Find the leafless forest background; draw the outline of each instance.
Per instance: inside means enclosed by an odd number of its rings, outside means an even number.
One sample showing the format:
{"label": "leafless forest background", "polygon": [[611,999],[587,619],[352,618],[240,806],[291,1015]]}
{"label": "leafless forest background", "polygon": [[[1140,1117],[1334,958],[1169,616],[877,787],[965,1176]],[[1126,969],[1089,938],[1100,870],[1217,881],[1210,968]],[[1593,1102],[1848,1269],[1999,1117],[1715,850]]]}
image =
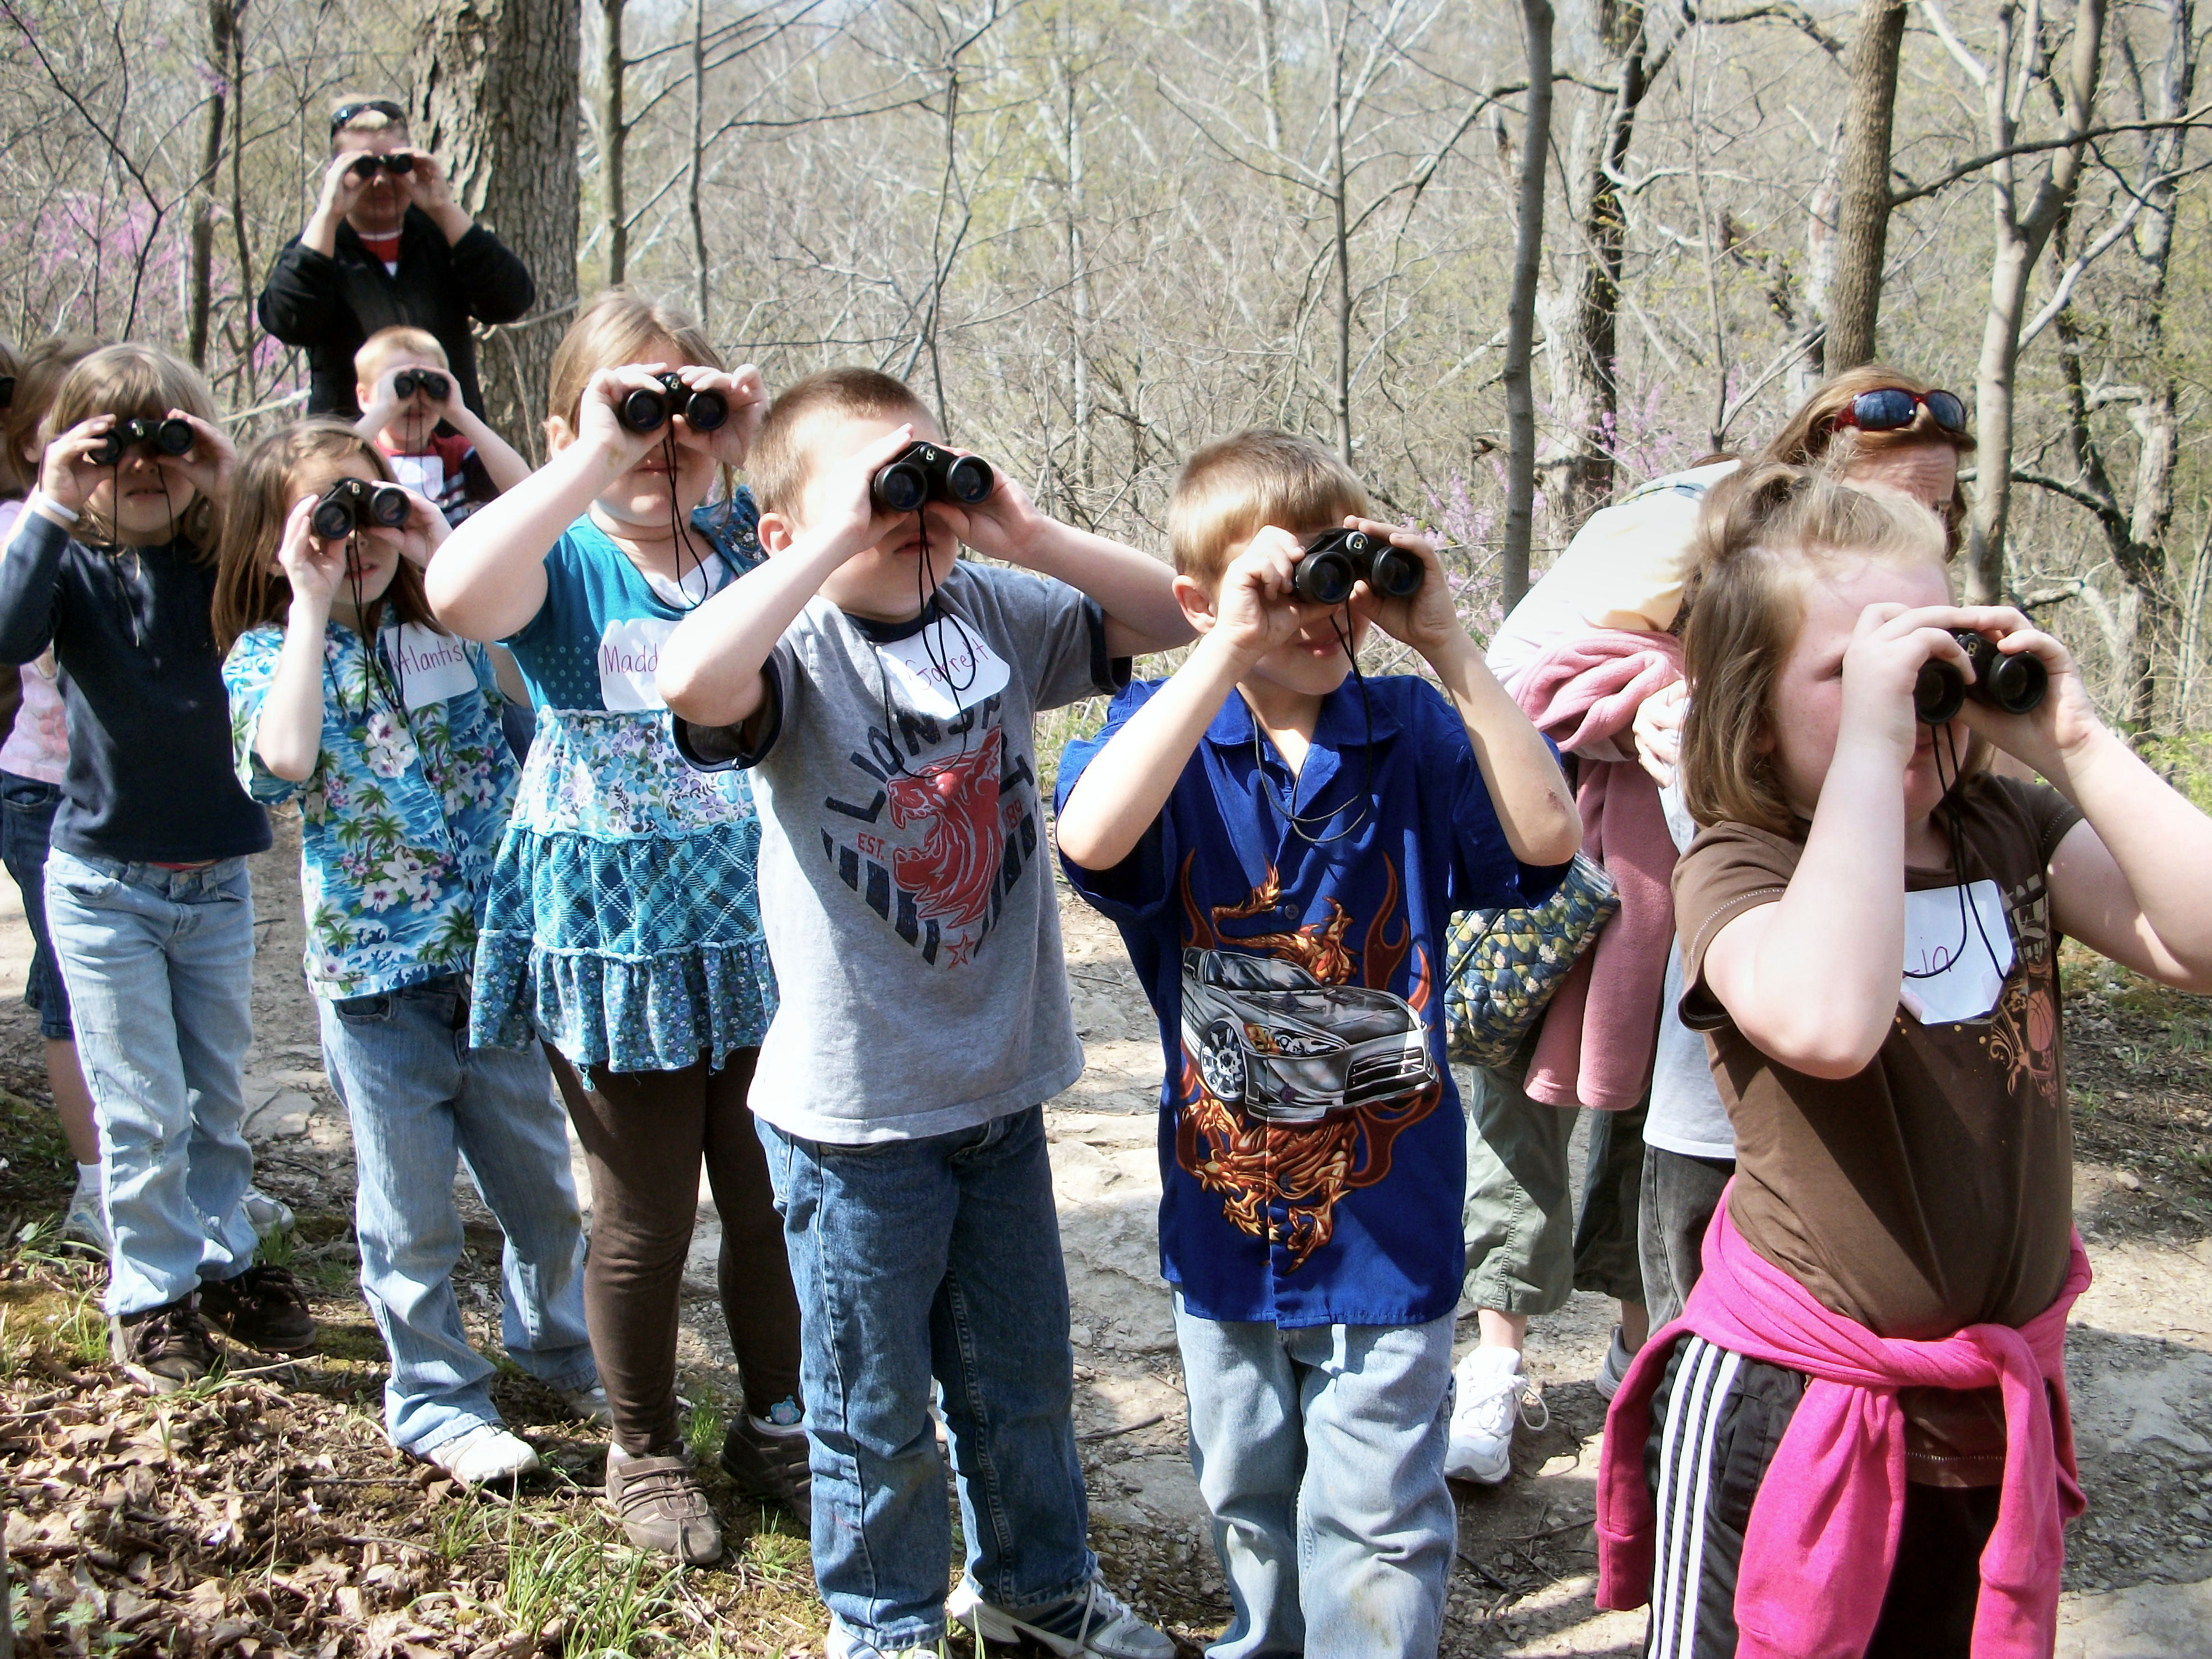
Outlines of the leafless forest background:
{"label": "leafless forest background", "polygon": [[320,176],[325,112],[340,92],[398,94],[473,209],[534,263],[540,308],[484,347],[494,416],[529,446],[545,360],[577,294],[621,279],[698,309],[732,358],[758,361],[774,387],[817,365],[864,361],[912,378],[963,442],[1012,469],[1052,512],[1155,546],[1176,464],[1204,437],[1259,422],[1311,432],[1344,447],[1389,512],[1444,532],[1477,633],[1592,509],[1710,450],[1756,446],[1824,370],[1877,353],[1966,395],[1983,440],[1966,585],[2025,602],[2075,646],[2111,712],[2152,742],[2212,726],[2204,637],[2212,493],[2205,430],[2212,317],[2194,0],[0,0],[0,326],[21,342],[65,328],[163,342],[200,360],[242,432],[290,414],[304,365],[259,331],[251,302],[277,250],[304,222]]}

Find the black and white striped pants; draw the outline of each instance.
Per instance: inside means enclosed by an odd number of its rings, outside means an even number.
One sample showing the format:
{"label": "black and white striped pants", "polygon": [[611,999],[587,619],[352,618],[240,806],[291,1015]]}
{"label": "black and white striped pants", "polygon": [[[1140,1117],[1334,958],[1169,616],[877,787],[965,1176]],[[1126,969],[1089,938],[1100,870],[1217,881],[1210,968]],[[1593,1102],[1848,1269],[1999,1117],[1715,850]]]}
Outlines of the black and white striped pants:
{"label": "black and white striped pants", "polygon": [[[1652,1402],[1652,1432],[1645,1448],[1646,1479],[1655,1495],[1657,1545],[1645,1654],[1649,1659],[1734,1659],[1738,1641],[1734,1602],[1744,1534],[1752,1504],[1809,1380],[1801,1373],[1741,1357],[1692,1335],[1679,1341]],[[1866,1659],[1968,1659],[1978,1585],[1978,1557],[1995,1522],[1997,1488],[1957,1489],[1913,1485],[1908,1493],[1897,1560]]]}

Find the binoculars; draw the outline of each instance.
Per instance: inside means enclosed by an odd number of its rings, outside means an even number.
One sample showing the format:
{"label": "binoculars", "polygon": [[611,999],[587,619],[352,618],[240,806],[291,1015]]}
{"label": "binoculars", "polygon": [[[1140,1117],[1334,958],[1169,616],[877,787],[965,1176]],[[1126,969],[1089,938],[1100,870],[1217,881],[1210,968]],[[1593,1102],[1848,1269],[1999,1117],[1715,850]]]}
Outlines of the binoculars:
{"label": "binoculars", "polygon": [[118,419],[85,459],[91,465],[112,466],[118,464],[128,448],[146,445],[160,456],[180,457],[191,452],[196,440],[193,428],[185,420],[173,416],[153,420],[137,417]]}
{"label": "binoculars", "polygon": [[1310,543],[1294,569],[1293,586],[1297,597],[1308,602],[1334,606],[1346,603],[1358,582],[1364,579],[1373,592],[1385,599],[1408,599],[1419,592],[1425,580],[1425,568],[1418,556],[1357,530],[1340,529],[1327,532]]}
{"label": "binoculars", "polygon": [[15,386],[15,376],[0,374],[0,410],[11,408]]}
{"label": "binoculars", "polygon": [[364,526],[395,528],[405,523],[411,507],[407,494],[395,484],[369,483],[349,477],[338,480],[315,505],[310,523],[314,534],[325,542],[343,539]]}
{"label": "binoculars", "polygon": [[929,500],[974,507],[988,497],[995,487],[995,473],[988,463],[973,455],[959,455],[935,445],[915,441],[875,473],[871,485],[872,501],[878,513],[900,514],[916,512]]}
{"label": "binoculars", "polygon": [[726,398],[718,391],[691,389],[672,370],[656,376],[662,391],[639,388],[628,393],[617,407],[619,423],[632,432],[641,434],[656,431],[673,416],[681,416],[694,432],[711,432],[725,423],[729,411]]}
{"label": "binoculars", "polygon": [[411,173],[415,166],[415,157],[410,152],[397,152],[380,155],[362,154],[356,158],[349,170],[355,177],[365,179],[372,179],[380,170],[388,174],[399,175]]}
{"label": "binoculars", "polygon": [[429,397],[434,403],[442,404],[449,395],[451,384],[448,376],[441,372],[420,368],[402,369],[394,378],[392,383],[395,397],[404,400],[420,392]]}
{"label": "binoculars", "polygon": [[1952,662],[1931,659],[1920,668],[1914,688],[1915,713],[1921,722],[1934,725],[1944,723],[1957,715],[1967,697],[2008,714],[2025,714],[2039,706],[2047,690],[2048,673],[2042,661],[2030,653],[2004,654],[1995,642],[1978,634],[1955,630],[1952,634],[1972,662],[1975,678],[1971,685]]}

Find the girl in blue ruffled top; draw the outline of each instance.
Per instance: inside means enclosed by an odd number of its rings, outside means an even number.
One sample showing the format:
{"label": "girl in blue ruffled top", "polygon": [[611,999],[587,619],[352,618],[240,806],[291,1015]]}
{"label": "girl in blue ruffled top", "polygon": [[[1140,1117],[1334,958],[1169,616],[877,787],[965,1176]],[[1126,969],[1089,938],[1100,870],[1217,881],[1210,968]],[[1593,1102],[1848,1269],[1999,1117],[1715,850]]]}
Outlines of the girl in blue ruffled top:
{"label": "girl in blue ruffled top", "polygon": [[[584,1293],[592,1340],[613,1415],[606,1492],[632,1544],[698,1564],[720,1555],[720,1533],[685,1448],[674,1386],[678,1301],[703,1158],[722,1228],[719,1289],[746,1399],[726,1431],[721,1462],[743,1492],[805,1512],[808,1457],[799,1395],[799,1315],[763,1152],[747,1108],[747,1092],[775,995],[754,890],[759,825],[742,775],[695,772],[678,755],[654,675],[661,645],[685,614],[761,558],[749,493],[706,507],[718,466],[740,466],[766,404],[757,369],[726,373],[700,328],[681,313],[614,289],[584,307],[552,362],[548,464],[457,528],[428,574],[428,597],[441,621],[461,635],[512,649],[537,712],[537,732],[495,869],[477,957],[473,1040],[504,1043],[541,1034],[589,1164],[593,1223]],[[656,393],[665,417],[644,423],[635,393]]]}
{"label": "girl in blue ruffled top", "polygon": [[[473,1485],[514,1478],[539,1466],[534,1449],[506,1429],[489,1393],[495,1367],[470,1345],[450,1279],[465,1241],[452,1189],[461,1161],[505,1233],[502,1333],[507,1356],[584,1418],[604,1413],[582,1307],[583,1237],[563,1126],[537,1044],[476,1048],[465,1041],[477,920],[515,786],[488,653],[434,627],[418,569],[446,537],[444,516],[419,495],[398,490],[381,453],[343,422],[317,419],[265,436],[240,464],[212,597],[237,777],[255,802],[300,802],[307,978],[316,998],[326,1069],[354,1129],[362,1285],[392,1361],[385,1392],[386,1428],[394,1444]],[[399,523],[379,523],[374,506],[404,502]]]}

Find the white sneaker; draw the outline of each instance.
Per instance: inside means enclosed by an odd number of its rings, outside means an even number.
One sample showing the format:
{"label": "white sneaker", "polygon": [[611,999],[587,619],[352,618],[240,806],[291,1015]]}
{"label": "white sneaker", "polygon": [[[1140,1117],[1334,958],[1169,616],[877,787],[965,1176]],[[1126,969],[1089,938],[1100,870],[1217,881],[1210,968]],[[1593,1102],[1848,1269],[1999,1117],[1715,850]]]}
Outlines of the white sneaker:
{"label": "white sneaker", "polygon": [[939,1659],[942,1645],[937,1643],[903,1648],[880,1648],[854,1635],[832,1617],[823,1648],[824,1659]]}
{"label": "white sneaker", "polygon": [[611,1409],[603,1384],[595,1382],[587,1389],[555,1391],[563,1409],[572,1419],[611,1428],[612,1423]]}
{"label": "white sneaker", "polygon": [[290,1231],[295,1224],[294,1212],[285,1202],[250,1186],[240,1202],[258,1236],[265,1240],[274,1234]]}
{"label": "white sneaker", "polygon": [[1626,1348],[1621,1328],[1617,1325],[1613,1328],[1610,1343],[1605,1359],[1595,1380],[1595,1386],[1601,1398],[1610,1402],[1617,1395],[1635,1358]]}
{"label": "white sneaker", "polygon": [[112,1242],[106,1223],[99,1188],[76,1187],[63,1224],[63,1237],[90,1245],[104,1255],[112,1254]]}
{"label": "white sneaker", "polygon": [[984,1641],[1012,1643],[1025,1638],[1065,1659],[1092,1655],[1097,1659],[1175,1659],[1176,1650],[1171,1638],[1146,1622],[1096,1577],[1082,1593],[1018,1616],[986,1601],[973,1581],[964,1576],[946,1605],[948,1616],[975,1631],[980,1649]]}
{"label": "white sneaker", "polygon": [[465,1486],[473,1486],[513,1480],[541,1468],[539,1457],[531,1446],[497,1424],[484,1424],[422,1455],[424,1460],[443,1469]]}
{"label": "white sneaker", "polygon": [[[1448,1478],[1493,1485],[1502,1483],[1511,1473],[1511,1446],[1516,1414],[1534,1431],[1549,1425],[1548,1410],[1523,1369],[1520,1352],[1506,1347],[1477,1346],[1460,1361],[1455,1370],[1457,1395],[1450,1423],[1444,1468]],[[1532,1404],[1542,1416],[1532,1419],[1528,1411]]]}

